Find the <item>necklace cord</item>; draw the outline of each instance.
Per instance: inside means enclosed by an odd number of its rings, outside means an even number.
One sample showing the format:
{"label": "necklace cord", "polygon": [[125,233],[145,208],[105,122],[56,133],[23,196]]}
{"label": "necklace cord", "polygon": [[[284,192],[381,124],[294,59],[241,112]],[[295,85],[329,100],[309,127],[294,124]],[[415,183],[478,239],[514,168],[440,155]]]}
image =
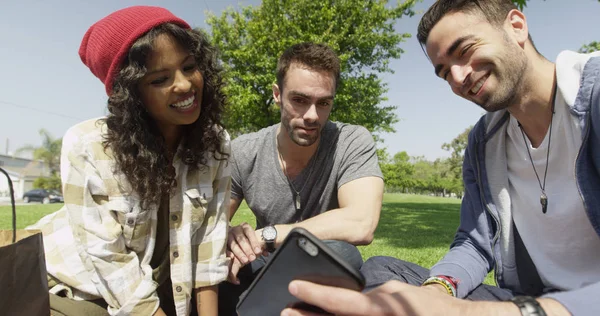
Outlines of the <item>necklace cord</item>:
{"label": "necklace cord", "polygon": [[552,110],[548,139],[548,145],[546,159],[546,163],[543,182],[541,181],[534,164],[529,146],[526,140],[524,131],[522,126],[519,121],[518,123],[528,155],[539,185],[542,192],[542,197],[541,201],[543,209],[543,213],[546,213],[547,200],[547,196],[545,192],[546,181],[549,162],[549,156],[551,141],[552,133],[553,119],[555,112],[555,102],[557,90],[557,86],[555,81],[553,94],[552,99],[552,103],[551,112]]}
{"label": "necklace cord", "polygon": [[309,172],[303,183],[302,188],[298,191],[295,187],[287,172],[287,167],[283,158],[283,156],[280,150],[279,149],[279,143],[277,139],[277,149],[280,160],[281,158],[282,168],[285,176],[289,184],[295,193],[298,195],[303,191],[311,175],[314,168],[313,167],[314,160],[316,160],[316,157],[315,157],[318,153],[320,146],[320,141],[314,154],[311,158],[311,159],[308,166],[309,170]]}
{"label": "necklace cord", "polygon": [[547,151],[546,163],[544,175],[543,184],[542,183],[535,167],[530,150],[529,151],[529,146],[527,143],[523,129],[520,123],[519,122],[519,126],[522,136],[523,136],[523,140],[527,150],[529,158],[531,163],[539,185],[541,190],[545,195],[545,187],[546,183],[547,173],[549,162],[549,156],[551,141],[552,132],[553,118],[554,112],[553,110],[551,122],[550,126],[548,146]]}

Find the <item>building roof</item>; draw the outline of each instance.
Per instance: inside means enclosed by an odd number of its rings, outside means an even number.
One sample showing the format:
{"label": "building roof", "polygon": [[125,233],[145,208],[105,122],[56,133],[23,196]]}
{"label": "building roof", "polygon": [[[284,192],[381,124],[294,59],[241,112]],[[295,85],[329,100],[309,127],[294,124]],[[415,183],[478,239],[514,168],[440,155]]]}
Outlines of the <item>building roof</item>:
{"label": "building roof", "polygon": [[12,167],[5,167],[7,166],[3,167],[6,171],[11,171],[21,177],[33,177],[31,178],[45,177],[49,176],[49,172],[45,171],[43,168],[31,167],[22,168]]}
{"label": "building roof", "polygon": [[21,177],[30,178],[45,177],[50,176],[50,171],[45,165],[43,161],[39,160],[33,160],[19,157],[15,157],[4,155],[0,155],[0,167],[8,171]]}

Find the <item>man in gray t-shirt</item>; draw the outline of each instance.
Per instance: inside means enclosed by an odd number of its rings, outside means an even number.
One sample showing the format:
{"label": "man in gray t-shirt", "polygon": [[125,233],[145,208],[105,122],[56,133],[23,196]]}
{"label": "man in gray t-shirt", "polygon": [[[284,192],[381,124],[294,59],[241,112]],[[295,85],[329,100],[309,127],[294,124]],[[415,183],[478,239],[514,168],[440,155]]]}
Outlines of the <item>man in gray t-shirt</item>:
{"label": "man in gray t-shirt", "polygon": [[273,84],[273,98],[281,112],[281,123],[263,129],[255,133],[240,136],[232,142],[232,192],[230,210],[231,219],[244,198],[257,219],[257,230],[245,223],[230,229],[227,243],[229,256],[231,260],[229,283],[222,283],[219,288],[219,315],[234,315],[237,298],[247,287],[265,262],[264,254],[278,247],[294,227],[305,228],[319,238],[327,241],[330,247],[357,269],[362,265],[362,259],[355,245],[370,244],[379,219],[383,193],[383,177],[379,168],[373,136],[363,127],[329,121],[340,76],[340,62],[338,56],[328,47],[322,44],[302,43],[289,47],[280,58],[277,67],[277,84]]}
{"label": "man in gray t-shirt", "polygon": [[[382,177],[378,164],[373,137],[364,127],[328,121],[322,130],[316,153],[312,156],[307,165],[295,178],[289,179],[280,167],[276,136],[281,125],[277,124],[263,129],[258,132],[240,136],[232,142],[232,199],[236,201],[245,200],[257,219],[257,229],[270,225],[298,223],[328,211],[339,208],[338,191],[344,184],[365,177]],[[299,195],[299,208],[296,204],[296,195]]]}

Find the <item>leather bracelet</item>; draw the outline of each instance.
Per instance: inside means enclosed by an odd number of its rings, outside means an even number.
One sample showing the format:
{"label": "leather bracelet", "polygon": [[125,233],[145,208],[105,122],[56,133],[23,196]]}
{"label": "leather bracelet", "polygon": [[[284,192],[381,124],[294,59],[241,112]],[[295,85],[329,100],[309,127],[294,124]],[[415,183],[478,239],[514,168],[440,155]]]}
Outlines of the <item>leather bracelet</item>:
{"label": "leather bracelet", "polygon": [[522,316],[548,316],[534,297],[528,296],[515,296],[510,300],[519,307]]}

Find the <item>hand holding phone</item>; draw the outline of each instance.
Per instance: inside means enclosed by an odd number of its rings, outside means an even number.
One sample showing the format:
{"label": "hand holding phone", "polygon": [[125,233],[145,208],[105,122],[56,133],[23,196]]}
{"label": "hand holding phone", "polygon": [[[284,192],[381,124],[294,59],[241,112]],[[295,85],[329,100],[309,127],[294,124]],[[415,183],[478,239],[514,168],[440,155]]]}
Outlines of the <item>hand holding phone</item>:
{"label": "hand holding phone", "polygon": [[242,316],[265,315],[279,315],[284,308],[291,307],[316,312],[323,313],[324,311],[316,307],[303,303],[289,293],[288,286],[292,280],[304,280],[320,284],[344,288],[359,291],[364,288],[364,277],[320,240],[303,228],[294,228],[288,235],[279,249],[273,254],[271,259],[252,283],[244,296],[240,300],[237,307],[238,314]]}

